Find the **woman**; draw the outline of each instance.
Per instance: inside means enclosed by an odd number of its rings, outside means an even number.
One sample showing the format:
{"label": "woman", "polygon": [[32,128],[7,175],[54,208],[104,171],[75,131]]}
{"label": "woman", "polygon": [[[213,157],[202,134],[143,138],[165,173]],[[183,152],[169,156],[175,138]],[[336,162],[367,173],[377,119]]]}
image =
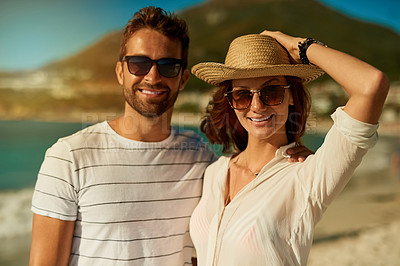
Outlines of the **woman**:
{"label": "woman", "polygon": [[[377,141],[378,122],[388,90],[388,79],[381,71],[351,56],[330,48],[314,39],[295,38],[279,32],[264,31],[263,33],[242,36],[234,40],[231,44],[224,64],[214,63],[200,63],[192,68],[192,72],[201,79],[218,87],[201,128],[212,143],[223,144],[226,152],[233,146],[235,152],[233,156],[224,156],[206,169],[202,197],[191,218],[190,232],[197,251],[199,265],[306,265],[313,238],[314,228],[329,204],[343,189],[368,149]],[[350,97],[345,106],[338,108],[332,116],[334,123],[321,147],[303,163],[289,163],[285,160],[287,149],[299,144],[310,108],[309,96],[303,84],[319,77],[324,71],[342,86]]]}

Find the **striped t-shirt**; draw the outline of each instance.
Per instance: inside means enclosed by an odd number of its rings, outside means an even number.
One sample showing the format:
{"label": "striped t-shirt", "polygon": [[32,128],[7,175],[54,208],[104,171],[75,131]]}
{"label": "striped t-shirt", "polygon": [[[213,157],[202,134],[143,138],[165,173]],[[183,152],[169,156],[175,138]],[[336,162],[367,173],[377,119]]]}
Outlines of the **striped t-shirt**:
{"label": "striped t-shirt", "polygon": [[139,142],[120,137],[105,121],[80,131],[68,137],[62,138],[47,151],[39,173],[32,202],[32,211],[37,214],[63,220],[75,221],[75,227],[69,265],[190,265],[193,247],[189,234],[189,218],[201,195],[202,181],[204,170],[216,157],[198,135],[191,131],[180,131],[174,128],[169,137],[162,142]]}

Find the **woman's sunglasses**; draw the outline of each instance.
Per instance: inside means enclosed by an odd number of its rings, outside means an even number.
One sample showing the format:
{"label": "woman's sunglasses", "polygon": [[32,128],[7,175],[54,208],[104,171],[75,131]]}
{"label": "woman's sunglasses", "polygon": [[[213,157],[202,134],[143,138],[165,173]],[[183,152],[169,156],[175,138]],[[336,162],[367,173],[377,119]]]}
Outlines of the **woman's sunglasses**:
{"label": "woman's sunglasses", "polygon": [[162,58],[157,60],[153,60],[147,57],[143,56],[124,56],[122,60],[127,62],[128,69],[130,73],[134,75],[141,76],[146,75],[150,70],[154,63],[156,64],[159,74],[165,77],[170,78],[176,77],[178,75],[183,64],[183,60],[174,58]]}
{"label": "woman's sunglasses", "polygon": [[275,106],[280,104],[284,101],[285,90],[289,88],[290,84],[288,85],[269,85],[262,88],[258,90],[242,89],[234,89],[231,91],[224,93],[224,95],[227,99],[231,107],[238,110],[243,110],[248,108],[251,104],[253,98],[253,94],[257,93],[261,101],[264,105],[271,106]]}

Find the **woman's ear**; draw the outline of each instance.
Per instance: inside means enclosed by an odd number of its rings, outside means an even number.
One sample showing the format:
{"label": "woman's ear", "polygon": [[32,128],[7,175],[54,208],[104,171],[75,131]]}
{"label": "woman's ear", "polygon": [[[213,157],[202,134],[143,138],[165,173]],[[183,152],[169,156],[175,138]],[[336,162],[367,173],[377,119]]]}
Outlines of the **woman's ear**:
{"label": "woman's ear", "polygon": [[289,102],[289,105],[294,106],[294,102],[292,96]]}
{"label": "woman's ear", "polygon": [[289,91],[289,105],[294,106],[294,102],[293,98],[292,91],[291,89],[287,90]]}

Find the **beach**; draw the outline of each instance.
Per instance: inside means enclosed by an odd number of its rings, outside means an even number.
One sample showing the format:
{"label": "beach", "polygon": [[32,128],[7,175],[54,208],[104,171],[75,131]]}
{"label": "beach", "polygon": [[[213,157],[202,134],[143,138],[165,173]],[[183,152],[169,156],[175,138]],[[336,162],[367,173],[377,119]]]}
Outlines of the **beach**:
{"label": "beach", "polygon": [[314,244],[309,257],[308,266],[338,266],[396,266],[400,265],[400,222],[398,219],[397,221],[367,229],[354,236],[350,236],[327,242]]}
{"label": "beach", "polygon": [[398,180],[393,177],[392,181],[385,178],[385,181],[373,186],[359,186],[356,188],[351,188],[344,192],[336,199],[328,209],[320,223],[317,225],[316,232],[308,263],[309,266],[316,266],[321,265],[328,266],[339,265],[344,266],[371,265],[400,266],[400,188]]}
{"label": "beach", "polygon": [[308,266],[331,266],[335,265],[346,266],[400,266],[400,182],[398,174],[390,172],[390,161],[397,140],[390,141],[382,137],[373,149],[369,151],[347,186],[338,198],[329,206],[322,219],[316,228],[313,245],[308,262]]}
{"label": "beach", "polygon": [[28,189],[16,190],[12,190],[0,193],[0,265],[5,266],[17,266],[28,265],[31,234],[32,218],[32,214],[30,210],[33,189],[27,188]]}

